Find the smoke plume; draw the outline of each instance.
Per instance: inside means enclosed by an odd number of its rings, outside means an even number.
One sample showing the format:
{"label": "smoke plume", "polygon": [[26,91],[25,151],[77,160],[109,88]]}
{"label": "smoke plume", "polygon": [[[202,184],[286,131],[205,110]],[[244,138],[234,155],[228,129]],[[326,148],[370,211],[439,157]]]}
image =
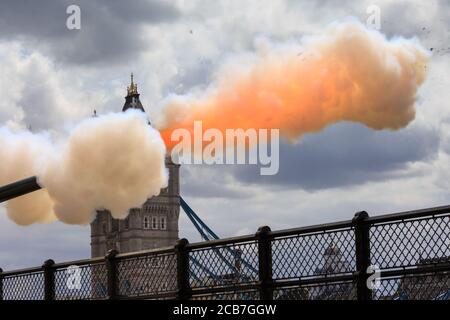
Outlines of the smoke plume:
{"label": "smoke plume", "polygon": [[129,208],[140,206],[148,197],[158,194],[167,183],[167,173],[164,165],[165,147],[174,147],[170,137],[174,129],[183,128],[192,131],[194,121],[200,120],[204,129],[213,128],[220,129],[278,129],[285,138],[294,141],[306,133],[318,131],[331,124],[341,121],[360,122],[373,129],[399,129],[409,124],[415,117],[415,101],[418,88],[424,80],[428,54],[416,41],[403,39],[387,40],[383,35],[356,22],[347,22],[330,26],[321,34],[303,39],[302,44],[271,45],[267,42],[260,45],[257,54],[227,63],[220,71],[215,82],[201,95],[178,96],[166,102],[161,114],[153,119],[161,134],[149,126],[143,113],[130,111],[125,113],[107,115],[85,120],[74,129],[65,143],[53,143],[48,136],[32,134],[28,132],[14,133],[6,129],[0,129],[0,184],[5,184],[34,175],[38,176],[40,184],[46,189],[9,201],[7,205],[8,215],[16,222],[23,225],[56,220],[73,224],[85,224],[90,222],[96,209],[108,208],[117,219],[125,217]]}
{"label": "smoke plume", "polygon": [[[53,147],[48,136],[44,134],[33,134],[28,131],[14,133],[5,128],[0,128],[0,185],[6,184],[35,175],[44,171],[48,158],[54,151]],[[8,216],[18,224],[23,225],[27,225],[36,222],[50,222],[56,219],[52,209],[52,203],[47,190],[39,190],[34,192],[9,201],[6,204]]]}
{"label": "smoke plume", "polygon": [[398,129],[406,126],[414,119],[416,94],[419,85],[424,81],[428,53],[414,40],[399,39],[388,40],[381,33],[368,29],[360,23],[351,21],[330,26],[321,34],[303,39],[302,44],[277,45],[263,44],[254,58],[227,64],[218,74],[217,81],[202,95],[173,97],[165,104],[161,117],[157,120],[156,127],[161,130],[164,141],[169,148],[173,146],[170,136],[174,129],[184,128],[192,132],[194,120],[201,120],[204,129],[216,128],[221,130],[243,128],[277,128],[284,137],[292,141],[297,139],[305,133],[318,131],[331,124],[341,121],[349,121],[360,122],[373,129]]}
{"label": "smoke plume", "polygon": [[166,187],[168,177],[164,163],[165,155],[165,147],[158,131],[149,126],[145,114],[139,111],[130,110],[124,113],[110,114],[85,120],[77,125],[64,143],[53,143],[48,136],[28,132],[14,133],[6,129],[0,129],[0,157],[2,161],[0,168],[0,185],[38,174],[39,184],[46,188],[7,202],[7,210],[9,217],[19,224],[26,225],[37,222],[49,222],[57,219],[63,222],[73,224],[87,224],[92,220],[96,209],[109,209],[115,218],[125,218],[129,208],[141,206],[147,198],[159,194],[161,188]]}

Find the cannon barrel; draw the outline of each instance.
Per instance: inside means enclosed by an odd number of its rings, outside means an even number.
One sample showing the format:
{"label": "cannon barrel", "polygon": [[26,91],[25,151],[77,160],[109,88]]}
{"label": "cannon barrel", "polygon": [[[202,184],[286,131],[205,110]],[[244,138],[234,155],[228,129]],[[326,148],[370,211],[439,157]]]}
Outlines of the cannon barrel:
{"label": "cannon barrel", "polygon": [[0,187],[0,203],[32,192],[41,189],[41,187],[37,182],[36,176],[25,179]]}

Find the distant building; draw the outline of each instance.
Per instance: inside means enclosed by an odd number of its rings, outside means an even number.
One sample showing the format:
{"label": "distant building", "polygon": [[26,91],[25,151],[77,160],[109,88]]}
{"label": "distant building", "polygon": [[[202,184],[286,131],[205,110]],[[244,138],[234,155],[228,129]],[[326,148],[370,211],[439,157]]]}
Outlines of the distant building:
{"label": "distant building", "polygon": [[332,242],[324,251],[323,256],[323,263],[324,261],[323,267],[315,269],[314,275],[323,275],[330,274],[343,273],[349,270],[348,262],[344,259],[341,251],[339,247]]}
{"label": "distant building", "polygon": [[[171,161],[170,156],[166,156],[166,166],[169,171],[169,180],[168,187],[162,189],[160,194],[148,199],[140,208],[131,208],[128,217],[122,220],[114,219],[108,210],[98,211],[96,218],[91,224],[91,257],[104,256],[109,250],[114,249],[121,253],[125,253],[174,245],[178,239],[178,224],[180,208],[179,191],[179,166]],[[128,273],[128,278],[123,280],[120,286],[134,291],[138,287],[147,290],[157,291],[166,286],[165,281],[154,282],[146,279],[151,278],[153,268],[161,279],[165,278],[164,273],[168,277],[175,277],[175,266],[168,267],[165,263],[165,259],[158,260],[142,263],[132,273]],[[122,112],[131,108],[146,112],[139,98],[140,94],[131,74],[131,84],[127,88],[127,94]],[[95,281],[97,286],[104,287],[103,281]]]}
{"label": "distant building", "polygon": [[[352,283],[325,283],[317,287],[309,288],[309,293],[310,299],[319,300],[350,300],[356,298],[356,291]],[[313,275],[318,276],[322,276],[334,274],[344,273],[348,272],[349,268],[348,262],[345,260],[339,247],[332,243],[324,250],[323,257],[324,264],[322,268],[317,268]]]}

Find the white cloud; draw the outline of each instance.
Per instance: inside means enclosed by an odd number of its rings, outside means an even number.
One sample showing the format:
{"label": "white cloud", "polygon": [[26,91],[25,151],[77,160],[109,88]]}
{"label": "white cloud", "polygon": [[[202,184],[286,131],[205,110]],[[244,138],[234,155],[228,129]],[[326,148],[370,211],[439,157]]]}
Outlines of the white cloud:
{"label": "white cloud", "polygon": [[19,127],[30,127],[34,130],[55,130],[63,128],[65,123],[78,120],[89,115],[92,111],[91,106],[97,104],[102,94],[86,91],[82,84],[82,75],[72,73],[73,70],[65,70],[61,67],[57,67],[51,59],[37,51],[31,51],[23,44],[15,42],[1,42],[0,49],[1,72],[0,77],[0,94],[2,98],[0,102],[0,124],[7,124]]}

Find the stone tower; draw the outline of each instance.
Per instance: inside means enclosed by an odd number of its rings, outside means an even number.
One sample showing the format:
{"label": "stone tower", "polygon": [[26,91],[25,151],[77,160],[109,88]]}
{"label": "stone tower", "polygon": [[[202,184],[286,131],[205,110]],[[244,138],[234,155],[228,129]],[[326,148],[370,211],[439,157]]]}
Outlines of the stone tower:
{"label": "stone tower", "polygon": [[[160,194],[147,200],[141,208],[131,208],[128,217],[123,220],[113,219],[109,211],[99,211],[95,219],[91,224],[91,256],[94,257],[104,256],[110,249],[114,249],[121,253],[133,252],[142,250],[174,245],[178,238],[178,223],[180,207],[179,194],[179,165],[174,164],[171,160],[169,156],[166,156],[166,166],[169,171],[169,180],[168,187],[161,190]],[[132,108],[145,112],[139,97],[137,86],[133,80],[133,74],[131,74],[131,84],[127,88],[127,94],[122,111]]]}

